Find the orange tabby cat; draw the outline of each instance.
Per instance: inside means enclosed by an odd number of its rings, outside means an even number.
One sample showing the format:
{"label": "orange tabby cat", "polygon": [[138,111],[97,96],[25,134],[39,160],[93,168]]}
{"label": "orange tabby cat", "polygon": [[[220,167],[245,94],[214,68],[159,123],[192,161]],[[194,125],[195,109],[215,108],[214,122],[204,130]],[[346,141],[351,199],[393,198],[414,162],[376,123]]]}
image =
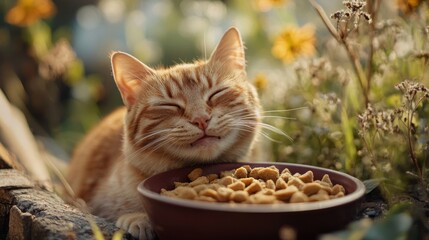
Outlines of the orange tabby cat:
{"label": "orange tabby cat", "polygon": [[125,229],[135,237],[142,239],[152,238],[154,235],[136,188],[141,181],[154,174],[171,169],[195,164],[246,160],[256,134],[259,130],[260,116],[260,106],[256,91],[246,79],[244,50],[240,35],[236,28],[230,28],[224,35],[209,60],[196,62],[191,64],[180,64],[167,69],[152,69],[130,55],[120,52],[112,53],[111,60],[114,78],[123,100],[125,106],[111,114],[91,131],[75,149],[69,170],[69,181],[77,196],[85,200],[94,214],[115,221],[118,227]]}

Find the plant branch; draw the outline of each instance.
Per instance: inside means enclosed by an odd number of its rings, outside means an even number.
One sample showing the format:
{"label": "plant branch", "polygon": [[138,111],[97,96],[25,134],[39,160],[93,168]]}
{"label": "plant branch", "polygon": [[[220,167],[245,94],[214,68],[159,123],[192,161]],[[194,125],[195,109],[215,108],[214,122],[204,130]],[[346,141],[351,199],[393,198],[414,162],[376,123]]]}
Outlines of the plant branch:
{"label": "plant branch", "polygon": [[317,12],[330,33],[339,43],[343,45],[352,64],[354,70],[357,76],[362,92],[364,99],[365,106],[368,106],[369,102],[368,93],[369,88],[368,87],[368,81],[362,66],[358,58],[346,38],[346,36],[340,36],[336,29],[330,21],[322,7],[314,0],[309,0],[310,3]]}

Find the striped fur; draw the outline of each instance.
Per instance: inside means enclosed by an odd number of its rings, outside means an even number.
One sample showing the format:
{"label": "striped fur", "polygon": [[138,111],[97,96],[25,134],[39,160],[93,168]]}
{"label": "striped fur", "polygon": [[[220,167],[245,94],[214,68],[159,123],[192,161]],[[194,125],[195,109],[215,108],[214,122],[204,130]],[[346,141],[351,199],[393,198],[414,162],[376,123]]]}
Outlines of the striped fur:
{"label": "striped fur", "polygon": [[[136,212],[144,212],[136,188],[138,183],[148,176],[170,169],[202,163],[248,161],[248,155],[258,131],[258,124],[260,120],[260,106],[256,92],[246,79],[244,50],[239,33],[235,28],[231,28],[225,34],[209,60],[196,62],[191,64],[182,64],[166,69],[153,70],[128,54],[116,52],[112,55],[112,66],[115,80],[124,102],[125,107],[111,114],[90,133],[75,150],[70,168],[70,182],[78,197],[83,198],[95,214],[115,221],[125,214]],[[140,237],[145,238],[144,232],[140,226]],[[119,223],[123,227],[132,232],[129,226]]]}

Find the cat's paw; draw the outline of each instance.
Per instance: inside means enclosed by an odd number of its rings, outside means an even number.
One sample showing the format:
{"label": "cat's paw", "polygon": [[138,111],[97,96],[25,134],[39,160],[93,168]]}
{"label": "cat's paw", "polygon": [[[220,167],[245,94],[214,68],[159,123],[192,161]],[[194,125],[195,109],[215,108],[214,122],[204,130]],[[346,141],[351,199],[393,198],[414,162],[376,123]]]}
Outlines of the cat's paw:
{"label": "cat's paw", "polygon": [[116,222],[116,226],[125,230],[129,233],[135,238],[137,238],[141,240],[149,240],[156,239],[156,235],[153,230],[147,214],[139,212],[140,213],[130,213],[120,216]]}

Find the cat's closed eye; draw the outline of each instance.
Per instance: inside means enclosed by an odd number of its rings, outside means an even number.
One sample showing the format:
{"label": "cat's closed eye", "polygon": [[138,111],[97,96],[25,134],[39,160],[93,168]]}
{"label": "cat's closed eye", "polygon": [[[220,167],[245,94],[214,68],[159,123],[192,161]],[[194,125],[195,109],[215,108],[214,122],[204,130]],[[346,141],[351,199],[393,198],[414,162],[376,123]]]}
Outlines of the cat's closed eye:
{"label": "cat's closed eye", "polygon": [[171,102],[163,102],[165,103],[160,103],[155,106],[157,107],[169,110],[175,110],[180,111],[184,109],[180,104]]}
{"label": "cat's closed eye", "polygon": [[228,87],[224,87],[222,88],[221,88],[212,93],[209,97],[207,101],[210,102],[211,102],[217,98],[217,97],[221,96],[224,92],[228,90]]}

